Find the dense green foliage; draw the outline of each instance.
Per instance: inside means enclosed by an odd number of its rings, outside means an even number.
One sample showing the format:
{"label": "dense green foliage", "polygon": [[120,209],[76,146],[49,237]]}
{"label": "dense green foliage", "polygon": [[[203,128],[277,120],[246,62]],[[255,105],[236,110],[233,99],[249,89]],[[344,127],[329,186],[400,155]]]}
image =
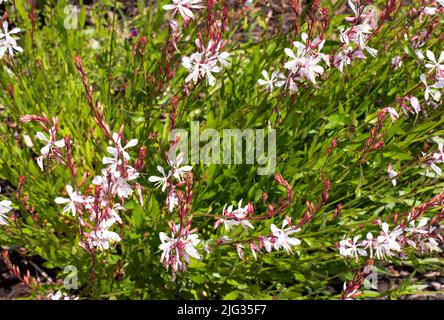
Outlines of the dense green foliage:
{"label": "dense green foliage", "polygon": [[[379,229],[373,222],[379,219],[392,223],[394,213],[403,213],[439,194],[444,186],[443,178],[424,168],[421,152],[433,152],[444,135],[442,107],[425,106],[424,89],[419,77],[427,70],[420,64],[409,39],[436,23],[422,50],[441,51],[443,21],[437,16],[425,16],[422,22],[409,17],[410,6],[401,6],[370,41],[371,46],[379,50],[377,57],[368,56],[365,61],[356,60],[341,73],[332,67],[316,80],[320,88],[305,82],[294,95],[278,89],[268,94],[257,82],[263,70],[279,70],[288,59],[284,52],[296,38],[292,26],[288,33],[271,29],[267,16],[260,10],[229,8],[225,51],[230,52],[230,65],[218,74],[215,87],[202,83],[185,88],[184,81],[188,74],[179,60],[195,51],[194,40],[205,27],[205,8],[195,12],[196,19],[182,30],[183,36],[167,67],[169,29],[166,11],[161,7],[170,1],[138,1],[132,11],[119,2],[105,1],[79,6],[78,29],[65,29],[67,1],[39,1],[35,25],[30,17],[31,8],[28,1],[16,0],[13,10],[8,2],[10,23],[22,29],[19,42],[24,51],[12,59],[5,57],[0,72],[0,180],[3,186],[1,198],[12,200],[17,222],[0,228],[0,243],[5,246],[23,246],[30,255],[39,255],[46,260],[43,267],[57,271],[57,279],[64,279],[64,266],[73,265],[79,269],[79,290],[70,292],[81,297],[129,299],[272,299],[338,299],[345,281],[350,281],[362,264],[340,256],[336,245],[341,239]],[[316,203],[322,196],[326,177],[331,183],[327,202],[296,235],[302,242],[290,256],[283,251],[264,252],[254,259],[249,249],[245,249],[245,260],[241,260],[232,245],[216,247],[200,260],[192,259],[187,272],[178,272],[175,282],[160,261],[159,232],[168,232],[168,222],[176,219],[165,204],[165,194],[148,181],[149,175],[158,174],[156,165],[166,166],[164,151],[168,149],[173,96],[179,97],[175,127],[189,130],[191,121],[200,120],[200,129],[250,128],[257,129],[271,127],[276,129],[277,172],[293,186],[293,200],[280,216],[254,223],[254,230],[242,234],[241,227],[227,234],[222,227],[214,231],[212,215],[220,215],[225,204],[241,200],[252,202],[256,214],[264,214],[269,208],[261,199],[266,191],[269,204],[285,197],[285,189],[271,176],[257,176],[257,165],[193,165],[193,197],[191,207],[193,223],[201,239],[219,239],[223,234],[235,239],[245,239],[266,234],[272,223],[281,226],[285,213],[297,222],[305,215],[307,200]],[[125,202],[120,233],[123,240],[107,251],[99,252],[94,270],[91,255],[79,245],[80,237],[75,217],[60,214],[62,207],[53,200],[63,194],[66,183],[75,184],[66,166],[51,161],[42,172],[36,162],[42,143],[33,137],[42,128],[36,123],[19,123],[20,116],[31,114],[58,117],[59,136],[69,136],[73,142],[72,152],[77,172],[77,186],[84,177],[83,195],[100,169],[109,141],[97,125],[88,103],[81,77],[74,63],[76,54],[81,57],[95,101],[103,106],[105,120],[114,133],[124,124],[124,138],[139,140],[138,146],[147,148],[147,156],[137,182],[142,185],[143,207],[139,203],[136,194]],[[334,53],[339,43],[339,28],[349,26],[343,19],[351,13],[342,9],[345,1],[321,1],[331,12],[323,52]],[[411,267],[420,272],[442,269],[443,259],[437,254],[423,254],[409,247],[404,256],[390,258],[392,264]],[[394,123],[386,116],[381,132],[384,145],[362,156],[371,131],[377,124],[379,110],[391,106],[402,116]],[[388,292],[366,290],[360,298],[388,295],[392,297],[417,292],[421,287],[408,281]],[[405,116],[399,106],[399,98],[415,94],[426,111]],[[27,176],[23,191],[38,217],[37,221],[16,201],[15,194],[20,176]],[[55,285],[42,284],[34,295],[60,290],[68,293],[59,282]],[[396,188],[392,184],[386,171],[390,162],[398,174]],[[396,56],[402,57],[403,65],[395,71],[391,60]],[[330,157],[327,152],[334,138],[338,142]],[[343,208],[336,220],[332,218],[340,202]],[[377,262],[378,271],[384,275],[384,264]],[[135,148],[128,152],[136,159],[139,151]],[[382,9],[387,1],[374,1]],[[306,28],[302,13],[301,30]],[[276,25],[292,22],[277,20]],[[138,36],[130,35],[134,27]]]}

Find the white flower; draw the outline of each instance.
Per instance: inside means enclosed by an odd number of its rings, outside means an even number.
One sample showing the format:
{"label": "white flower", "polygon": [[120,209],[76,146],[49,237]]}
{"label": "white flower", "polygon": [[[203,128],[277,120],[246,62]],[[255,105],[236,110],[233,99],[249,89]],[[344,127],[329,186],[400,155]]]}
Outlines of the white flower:
{"label": "white flower", "polygon": [[435,161],[442,161],[440,162],[444,163],[444,148],[442,143],[439,143],[438,146],[438,150],[439,152],[433,154],[433,159],[434,157]]}
{"label": "white flower", "polygon": [[[223,223],[224,226],[226,231],[230,231],[232,227],[239,225],[239,221],[235,220],[231,218],[233,210],[233,205],[231,205],[227,208],[226,209],[227,204],[226,203],[222,211],[222,217],[224,218],[221,218],[216,222],[214,227],[215,229],[219,227],[219,225]],[[226,218],[223,217],[228,217]]]}
{"label": "white flower", "polygon": [[124,207],[119,203],[115,203],[117,204],[114,204],[110,211],[111,215],[111,218],[116,220],[119,224],[122,224],[122,221],[118,213],[120,211],[125,211]]}
{"label": "white flower", "polygon": [[58,291],[54,294],[50,293],[49,295],[48,293],[48,298],[52,300],[60,300],[61,296],[62,298],[62,292],[60,291]]}
{"label": "white flower", "polygon": [[108,165],[107,169],[114,174],[115,172],[116,174],[117,170],[118,166],[122,164],[122,161],[119,159],[118,154],[115,154],[114,157],[103,157],[102,162],[103,164]]}
{"label": "white flower", "polygon": [[173,270],[176,271],[181,267],[183,267],[183,263],[180,261],[180,257],[183,257],[187,263],[190,263],[190,256],[196,259],[201,259],[201,255],[197,252],[196,246],[202,241],[198,239],[198,234],[188,233],[177,238],[176,239],[175,232],[179,233],[180,225],[173,226],[172,236],[168,237],[164,232],[160,232],[159,235],[161,242],[159,249],[163,251],[160,260],[164,265],[168,266],[172,265]]}
{"label": "white flower", "polygon": [[88,239],[87,238],[87,243],[91,246],[97,248],[102,251],[108,250],[111,244],[122,241],[120,237],[117,233],[107,230],[117,221],[113,218],[101,221],[96,230],[91,231],[91,233],[87,235]]}
{"label": "white flower", "polygon": [[391,63],[392,69],[393,67],[395,71],[396,70],[399,69],[402,65],[403,64],[402,59],[401,57],[397,55],[398,56],[396,56],[392,59]]}
{"label": "white flower", "polygon": [[186,57],[182,57],[182,64],[190,73],[185,80],[185,82],[188,82],[192,80],[195,84],[200,78],[201,68],[201,64],[197,62],[201,60],[201,55],[198,53],[193,53],[190,57],[184,56]]}
{"label": "white flower", "polygon": [[428,242],[424,242],[423,245],[427,251],[428,250],[430,252],[436,251],[437,252],[442,252],[442,250],[440,247],[439,242],[434,238],[430,237],[426,239],[428,240]]}
{"label": "white flower", "polygon": [[[227,66],[230,64],[226,59],[231,55],[226,52],[221,52],[224,43],[220,42],[215,45],[212,39],[205,48],[198,38],[195,43],[200,52],[196,52],[187,57],[182,57],[182,64],[190,73],[185,80],[186,83],[192,80],[195,84],[201,79],[205,77],[208,85],[215,86],[216,80],[212,73],[218,73],[223,69],[221,68]],[[216,64],[220,63],[221,67]]]}
{"label": "white flower", "polygon": [[[48,299],[53,300],[61,300],[63,297],[63,300],[79,300],[79,297],[74,297],[76,296],[71,297],[65,293],[60,292],[62,291],[57,291],[55,294],[51,293],[50,292],[47,296]],[[0,4],[1,2],[1,0],[0,0]]]}
{"label": "white flower", "polygon": [[230,231],[232,227],[240,225],[246,230],[249,228],[254,229],[254,227],[251,223],[247,218],[248,205],[242,208],[242,198],[238,204],[238,208],[233,211],[233,204],[226,208],[227,204],[226,203],[222,211],[222,217],[215,224],[215,229],[221,224],[223,223],[226,231]]}
{"label": "white flower", "polygon": [[66,204],[65,208],[62,210],[62,214],[64,214],[67,212],[71,212],[72,216],[76,216],[76,204],[82,204],[86,202],[90,202],[93,200],[87,199],[86,199],[77,192],[73,192],[73,189],[71,185],[66,185],[66,190],[68,194],[69,198],[56,197],[55,202],[58,204]]}
{"label": "white flower", "polygon": [[292,252],[291,246],[296,246],[301,244],[301,241],[299,239],[290,237],[288,236],[298,231],[301,229],[295,229],[292,227],[285,228],[288,224],[287,219],[284,219],[281,230],[276,225],[272,224],[270,228],[274,237],[275,237],[275,241],[273,245],[276,250],[279,250],[281,247],[289,254],[293,253]]}
{"label": "white flower", "polygon": [[402,234],[402,230],[398,228],[395,229],[391,232],[389,232],[389,228],[388,224],[384,222],[380,225],[382,230],[380,234],[377,238],[376,249],[376,257],[379,259],[384,259],[385,255],[389,255],[389,256],[393,255],[392,251],[400,252],[401,248],[400,245],[397,241],[397,238]]}
{"label": "white flower", "polygon": [[165,10],[173,10],[173,14],[176,14],[178,11],[184,19],[193,19],[194,17],[193,12],[189,9],[198,9],[202,8],[201,4],[201,0],[172,0],[173,3],[171,4],[164,5],[163,8]]}
{"label": "white flower", "polygon": [[302,59],[302,63],[300,69],[300,76],[309,80],[314,84],[316,84],[316,82],[315,77],[324,73],[324,69],[322,66],[316,65],[320,62],[320,58],[306,57]]}
{"label": "white flower", "polygon": [[168,180],[171,176],[171,171],[168,171],[168,174],[166,174],[164,169],[159,164],[157,167],[158,171],[163,175],[161,177],[157,176],[151,176],[148,178],[149,182],[152,182],[156,184],[156,187],[160,187],[160,185],[163,193],[165,191],[167,186]]}
{"label": "white flower", "polygon": [[278,71],[274,71],[271,75],[271,77],[269,77],[267,71],[263,70],[261,74],[265,78],[263,79],[259,79],[258,81],[259,85],[264,86],[265,86],[266,91],[271,92],[272,92],[274,86],[278,87],[282,87],[285,83],[285,76],[281,73]]}
{"label": "white flower", "polygon": [[444,83],[436,83],[430,86],[427,83],[425,74],[420,74],[420,79],[423,83],[426,89],[425,90],[424,97],[426,101],[428,101],[430,96],[434,101],[439,102],[441,98],[441,93],[437,90],[436,89],[442,88],[444,87]]}
{"label": "white flower", "polygon": [[388,112],[391,118],[392,122],[396,122],[399,118],[399,115],[396,110],[391,107],[387,107],[381,110],[382,111]]}
{"label": "white flower", "polygon": [[40,140],[47,144],[43,147],[42,147],[40,151],[43,156],[47,156],[53,149],[54,148],[62,148],[65,146],[65,142],[64,139],[63,139],[56,141],[55,140],[54,128],[51,128],[49,132],[49,138],[46,137],[44,133],[40,132],[37,132],[36,137]]}
{"label": "white flower", "polygon": [[338,54],[334,56],[334,61],[333,63],[336,68],[343,74],[343,72],[344,66],[349,65],[351,64],[351,60],[350,55],[353,50],[352,47],[349,46],[344,49],[338,52]]}
{"label": "white flower", "polygon": [[[298,65],[301,65],[300,60],[302,56],[304,49],[299,46],[297,46],[297,50],[298,49],[296,54],[289,48],[285,48],[284,51],[287,56],[290,57],[290,60],[284,64],[284,68],[291,70],[292,72],[296,72],[297,70]],[[294,43],[298,43],[300,42],[296,42]]]}
{"label": "white flower", "polygon": [[177,159],[173,160],[169,159],[168,162],[172,169],[172,176],[177,179],[177,180],[182,181],[184,175],[188,172],[192,170],[194,168],[191,166],[187,165],[180,167],[184,160],[181,152],[176,158]]}
{"label": "white flower", "polygon": [[293,42],[297,48],[297,52],[296,54],[289,48],[285,48],[286,55],[290,57],[290,60],[283,66],[287,69],[291,70],[292,73],[298,74],[301,78],[305,78],[312,82],[315,86],[316,84],[315,77],[324,73],[324,68],[318,65],[321,59],[320,57],[314,57],[307,54],[305,57],[304,54],[306,54],[305,46],[298,42]]}
{"label": "white flower", "polygon": [[366,240],[363,240],[362,243],[363,247],[364,245],[364,249],[369,249],[370,253],[370,258],[373,258],[373,248],[375,247],[376,241],[375,241],[371,232],[368,232],[366,236]]}
{"label": "white flower", "polygon": [[137,145],[138,141],[137,139],[133,139],[128,142],[123,148],[121,145],[121,137],[118,133],[113,133],[113,138],[114,142],[116,145],[116,147],[107,147],[107,151],[116,158],[121,154],[123,155],[124,160],[129,160],[130,158],[129,154],[126,151],[126,149],[133,147]]}
{"label": "white flower", "polygon": [[392,164],[390,163],[388,167],[388,168],[387,172],[388,170],[389,177],[394,187],[397,183],[395,178],[398,174],[397,172],[392,169]]}
{"label": "white flower", "polygon": [[[190,234],[186,237],[185,241],[186,245],[185,246],[185,251],[188,255],[193,257],[196,259],[201,259],[201,255],[198,252],[196,248],[196,247],[200,242],[200,241],[197,234]],[[185,254],[185,258],[188,260],[187,256]]]}
{"label": "white flower", "polygon": [[427,15],[435,15],[437,11],[437,8],[433,7],[424,7],[424,13]]}
{"label": "white flower", "polygon": [[428,230],[423,229],[425,228],[427,224],[429,219],[427,218],[422,218],[418,223],[418,224],[416,227],[415,224],[416,224],[414,220],[410,222],[410,226],[412,227],[406,227],[404,230],[411,233],[412,234],[427,234],[428,232]]}
{"label": "white flower", "polygon": [[161,246],[160,244],[159,249],[163,251],[161,255],[160,261],[163,263],[163,262],[167,262],[170,258],[171,252],[173,249],[176,242],[175,238],[174,233],[173,233],[171,238],[167,236],[165,232],[159,232],[159,237],[161,241]]}
{"label": "white flower", "polygon": [[419,101],[416,97],[412,96],[410,99],[410,103],[411,105],[414,109],[416,113],[419,113],[421,111],[421,107]]}
{"label": "white flower", "polygon": [[433,161],[430,160],[425,163],[427,169],[427,173],[428,173],[428,169],[431,168],[437,175],[441,175],[442,173],[442,172],[441,168],[436,165]]}
{"label": "white flower", "polygon": [[214,77],[212,73],[219,73],[221,70],[222,69],[218,66],[210,64],[206,64],[205,63],[201,64],[201,73],[202,77],[206,77],[206,81],[207,85],[214,86],[216,82],[216,78]]}
{"label": "white flower", "polygon": [[122,177],[117,177],[113,185],[115,191],[119,197],[124,198],[128,198],[132,195],[133,191],[133,190],[132,186],[128,183],[128,178],[126,179]]}
{"label": "white flower", "polygon": [[246,206],[242,207],[242,202],[243,200],[241,199],[238,204],[238,209],[234,211],[233,212],[233,213],[235,217],[240,223],[245,230],[246,230],[249,228],[254,229],[254,227],[247,218],[248,204]]}
{"label": "white flower", "polygon": [[216,55],[218,62],[224,67],[226,67],[230,65],[230,62],[227,60],[228,58],[231,54],[227,52],[221,52],[220,54]]}
{"label": "white flower", "polygon": [[23,52],[23,49],[17,45],[17,41],[15,40],[19,39],[10,35],[15,34],[21,31],[19,28],[15,28],[8,32],[8,22],[4,21],[2,25],[3,27],[3,31],[0,30],[0,60],[4,55],[7,51],[11,57],[14,53],[19,52]]}
{"label": "white flower", "polygon": [[[9,218],[6,214],[13,210],[13,209],[11,206],[12,202],[8,200],[3,200],[1,201],[0,202],[0,225],[7,225],[8,223],[7,221]],[[1,192],[1,187],[0,190]]]}
{"label": "white flower", "polygon": [[340,241],[340,254],[347,257],[354,257],[357,261],[360,255],[361,256],[367,256],[367,252],[363,249],[359,247],[361,247],[365,246],[365,244],[361,242],[362,243],[358,243],[358,241],[360,237],[359,234],[352,239],[354,240],[350,239]]}
{"label": "white flower", "polygon": [[241,260],[244,260],[244,249],[243,251],[244,245],[240,244],[242,243],[238,243],[234,246],[236,246],[236,248],[238,255]]}
{"label": "white flower", "polygon": [[438,61],[436,58],[433,52],[427,49],[426,54],[429,60],[425,65],[425,67],[430,69],[432,70],[436,68],[442,70],[440,69],[444,69],[444,51],[441,52]]}
{"label": "white flower", "polygon": [[179,200],[177,196],[177,192],[173,189],[169,192],[166,200],[169,212],[173,212],[174,208],[178,205],[179,201]]}

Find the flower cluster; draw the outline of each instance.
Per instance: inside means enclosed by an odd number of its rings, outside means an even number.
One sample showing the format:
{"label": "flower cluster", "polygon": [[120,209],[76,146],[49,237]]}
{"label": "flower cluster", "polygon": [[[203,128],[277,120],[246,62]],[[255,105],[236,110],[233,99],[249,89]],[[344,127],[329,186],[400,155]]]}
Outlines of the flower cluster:
{"label": "flower cluster", "polygon": [[[168,172],[162,166],[158,165],[157,168],[162,176],[150,176],[148,180],[153,183],[164,192],[168,190],[168,194],[166,198],[166,206],[171,214],[176,208],[179,223],[170,222],[169,226],[172,236],[168,237],[165,232],[160,232],[159,237],[162,243],[159,247],[162,251],[161,261],[167,269],[171,269],[173,281],[178,271],[186,271],[186,264],[190,264],[190,256],[198,259],[202,258],[195,247],[201,242],[198,237],[191,228],[192,219],[192,215],[189,215],[192,198],[192,187],[193,181],[192,166],[186,165],[181,165],[184,161],[182,152],[173,158],[167,152],[167,162],[169,166]],[[185,190],[180,190],[181,186],[185,186]]]}
{"label": "flower cluster", "polygon": [[[271,224],[270,229],[270,234],[246,241],[244,241],[250,248],[253,256],[256,261],[258,252],[259,254],[263,248],[267,252],[272,252],[273,250],[278,250],[283,249],[288,254],[293,254],[293,247],[300,245],[301,241],[299,239],[289,236],[301,230],[292,224],[290,217],[286,216],[282,224],[281,229],[274,224]],[[245,245],[241,242],[232,241],[227,236],[223,236],[218,240],[218,244],[228,244],[233,245],[236,247],[238,254],[241,259],[244,259],[244,251]]]}
{"label": "flower cluster", "polygon": [[66,145],[64,139],[57,140],[58,126],[58,120],[55,116],[51,121],[44,115],[40,116],[36,115],[25,115],[20,118],[21,123],[26,123],[32,121],[37,121],[42,127],[45,133],[41,132],[37,132],[36,135],[37,138],[45,144],[40,150],[41,155],[37,159],[37,163],[39,167],[43,172],[44,169],[44,159],[54,159],[60,164],[64,163],[63,159],[64,159],[63,149]]}
{"label": "flower cluster", "polygon": [[248,219],[248,217],[253,213],[252,206],[250,203],[243,207],[242,206],[242,198],[238,204],[238,208],[233,211],[233,205],[230,205],[227,209],[227,203],[224,207],[222,211],[222,218],[216,221],[214,225],[214,229],[217,229],[222,223],[224,226],[226,231],[230,231],[232,227],[236,227],[236,226],[240,225],[246,230],[249,228],[254,229],[254,227]]}
{"label": "flower cluster", "polygon": [[70,296],[63,292],[63,294],[60,290],[55,293],[55,294],[51,292],[46,296],[46,299],[49,300],[77,300],[80,298],[77,296]]}
{"label": "flower cluster", "polygon": [[172,10],[172,13],[174,17],[178,12],[182,16],[185,21],[187,21],[194,18],[194,15],[191,9],[201,9],[202,7],[202,1],[200,0],[172,0],[172,4],[167,4],[163,6],[164,11],[165,10]]}
{"label": "flower cluster", "polygon": [[365,51],[374,57],[377,55],[378,51],[375,49],[368,46],[368,43],[372,34],[376,27],[376,9],[372,7],[364,5],[360,6],[360,1],[348,0],[348,4],[354,15],[353,17],[348,17],[344,20],[350,22],[354,25],[346,29],[340,29],[340,39],[342,44],[340,49],[333,59],[333,64],[342,74],[345,66],[351,64],[352,61],[356,59],[366,60]]}
{"label": "flower cluster", "polygon": [[269,253],[272,251],[272,245],[275,250],[280,250],[282,247],[286,252],[288,254],[292,254],[292,247],[297,246],[301,244],[301,240],[289,236],[292,234],[300,231],[300,229],[292,225],[291,220],[287,215],[282,224],[282,228],[278,228],[276,225],[272,224],[270,227],[272,233],[269,237],[261,238],[261,243]]}
{"label": "flower cluster", "polygon": [[185,80],[185,82],[189,82],[193,79],[194,84],[205,77],[207,85],[214,86],[216,82],[216,79],[212,73],[218,73],[225,67],[229,65],[227,58],[231,55],[227,52],[222,51],[226,41],[222,41],[216,42],[211,39],[205,47],[199,38],[195,42],[198,51],[188,56],[182,57],[182,64],[190,73]]}
{"label": "flower cluster", "polygon": [[302,33],[301,38],[303,42],[295,41],[293,43],[293,47],[297,49],[295,53],[291,48],[285,48],[284,52],[290,59],[284,64],[284,68],[289,72],[287,76],[278,71],[272,72],[271,79],[268,75],[267,71],[263,70],[262,74],[264,78],[258,80],[259,85],[265,86],[266,92],[271,92],[274,87],[283,87],[291,93],[297,92],[298,88],[297,83],[307,80],[315,86],[317,87],[316,77],[321,76],[325,70],[320,64],[322,60],[329,66],[330,64],[328,55],[321,53],[325,40],[317,38],[311,40],[307,34],[308,33]]}
{"label": "flower cluster", "polygon": [[160,232],[159,236],[162,244],[158,247],[162,250],[162,254],[160,260],[165,266],[167,270],[171,268],[174,280],[178,271],[186,271],[186,264],[190,262],[190,257],[197,259],[201,259],[201,256],[198,252],[196,247],[200,244],[201,241],[195,233],[195,230],[190,230],[191,222],[190,220],[184,227],[179,224],[170,224],[171,237],[168,237],[164,232]]}
{"label": "flower cluster", "polygon": [[169,187],[168,194],[166,200],[167,207],[169,208],[169,212],[173,212],[174,208],[178,205],[178,195],[176,187],[175,179],[177,183],[182,182],[185,175],[193,169],[192,166],[187,165],[181,166],[184,160],[182,154],[178,154],[176,158],[172,159],[168,158],[167,162],[170,168],[167,173],[162,166],[158,165],[157,168],[161,175],[162,176],[150,176],[148,180],[153,183],[155,183],[156,187],[160,187],[163,193]]}
{"label": "flower cluster", "polygon": [[104,157],[102,161],[107,167],[102,170],[102,175],[94,177],[92,184],[95,185],[94,201],[86,203],[84,207],[89,214],[91,222],[95,220],[96,224],[93,228],[83,221],[86,227],[90,229],[90,233],[84,232],[85,239],[82,244],[88,251],[92,248],[98,248],[101,250],[107,250],[110,244],[120,241],[120,236],[116,233],[109,230],[112,225],[116,222],[121,224],[122,220],[117,212],[124,211],[123,202],[132,196],[134,188],[139,192],[139,201],[142,203],[140,194],[141,192],[140,186],[133,181],[139,176],[138,169],[129,165],[130,156],[127,151],[128,148],[134,147],[138,144],[138,139],[132,139],[122,146],[122,132],[112,134],[112,146],[108,147],[107,150],[111,157]]}
{"label": "flower cluster", "polygon": [[[374,57],[377,55],[378,51],[368,46],[368,42],[376,28],[376,9],[370,6],[364,5],[360,6],[360,1],[349,0],[348,4],[354,14],[353,18],[348,16],[345,20],[354,24],[345,30],[340,28],[340,38],[341,44],[339,50],[333,55],[329,55],[321,52],[325,42],[323,38],[324,32],[321,30],[319,37],[313,37],[304,32],[301,35],[302,42],[296,41],[292,43],[297,52],[290,48],[284,50],[289,59],[284,66],[290,73],[286,76],[278,71],[274,71],[270,78],[266,70],[261,71],[264,79],[258,80],[259,85],[264,86],[267,92],[271,92],[274,87],[283,87],[293,93],[298,90],[298,83],[306,80],[317,88],[316,78],[324,74],[326,68],[330,67],[330,60],[332,60],[334,66],[342,73],[344,72],[344,67],[350,64],[355,59],[366,59],[365,51]],[[309,32],[312,26],[309,22]],[[325,63],[326,67],[322,66],[321,62]],[[324,15],[321,8],[321,13]]]}
{"label": "flower cluster", "polygon": [[341,256],[354,258],[357,262],[360,256],[385,260],[402,252],[402,248],[406,245],[408,245],[423,252],[441,251],[438,240],[443,241],[440,235],[435,233],[436,227],[430,224],[428,218],[421,218],[418,222],[414,219],[409,219],[410,223],[398,225],[390,232],[388,223],[378,221],[381,229],[377,238],[370,231],[366,235],[365,240],[360,241],[360,235],[356,235],[351,239],[344,239],[339,242],[339,252]]}
{"label": "flower cluster", "polygon": [[[110,244],[121,241],[119,234],[109,230],[116,222],[121,224],[122,220],[119,215],[119,211],[124,211],[123,204],[124,200],[132,196],[134,187],[140,191],[140,186],[133,182],[139,175],[137,169],[129,165],[130,156],[127,151],[128,148],[136,146],[138,142],[136,139],[131,140],[124,146],[122,146],[122,133],[114,133],[112,144],[107,150],[111,157],[105,156],[102,161],[108,167],[102,170],[102,175],[95,177],[91,183],[95,186],[94,191],[90,190],[91,195],[87,196],[82,195],[79,191],[75,191],[71,185],[66,186],[68,198],[59,197],[55,199],[56,204],[65,204],[65,206],[61,213],[69,213],[73,216],[77,215],[80,228],[84,237],[81,241],[80,245],[90,252],[95,248],[102,251],[109,249]],[[90,218],[86,219],[85,212]]]}

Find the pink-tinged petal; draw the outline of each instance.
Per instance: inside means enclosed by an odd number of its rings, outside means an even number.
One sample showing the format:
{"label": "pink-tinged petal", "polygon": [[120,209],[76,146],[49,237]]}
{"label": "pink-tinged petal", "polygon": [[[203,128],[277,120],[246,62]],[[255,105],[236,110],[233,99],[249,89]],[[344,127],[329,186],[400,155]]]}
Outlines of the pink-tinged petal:
{"label": "pink-tinged petal", "polygon": [[41,148],[40,153],[41,151],[41,154],[45,156],[49,154],[50,150],[50,145],[48,144]]}
{"label": "pink-tinged petal", "polygon": [[193,167],[188,165],[184,166],[183,165],[180,169],[179,167],[180,171],[186,171],[184,172],[192,171],[193,169]]}
{"label": "pink-tinged petal", "polygon": [[427,68],[433,68],[436,66],[434,64],[426,63],[425,66]]}
{"label": "pink-tinged petal", "polygon": [[71,196],[71,195],[73,192],[73,187],[72,186],[68,184],[67,186],[66,184],[66,189],[67,193]]}
{"label": "pink-tinged petal", "polygon": [[54,200],[56,202],[54,203],[61,204],[65,204],[70,202],[71,200],[66,198],[58,197]]}
{"label": "pink-tinged petal", "polygon": [[259,79],[258,82],[259,85],[266,85],[270,82],[260,79]]}
{"label": "pink-tinged petal", "polygon": [[429,50],[426,51],[426,56],[433,62],[436,64],[437,62],[435,56],[433,52]]}
{"label": "pink-tinged petal", "polygon": [[443,174],[442,173],[442,170],[436,165],[433,163],[430,165],[433,170],[439,175]]}
{"label": "pink-tinged petal", "polygon": [[266,70],[262,70],[262,72],[261,73],[264,78],[264,79],[269,80],[268,74]]}
{"label": "pink-tinged petal", "polygon": [[38,132],[37,131],[36,136],[38,139],[47,143],[49,142],[48,138],[46,137],[44,133],[40,132]]}
{"label": "pink-tinged petal", "polygon": [[287,240],[287,244],[288,243],[293,246],[296,246],[301,244],[301,241],[299,239],[295,238],[288,238]]}
{"label": "pink-tinged petal", "polygon": [[293,51],[289,48],[285,48],[284,50],[285,54],[291,58],[296,59],[296,57]]}
{"label": "pink-tinged petal", "polygon": [[149,182],[157,182],[162,180],[165,178],[155,176],[151,176],[148,178]]}
{"label": "pink-tinged petal", "polygon": [[2,200],[4,201],[0,201],[0,206],[7,207],[11,206],[12,202],[8,200]]}
{"label": "pink-tinged petal", "polygon": [[191,10],[185,7],[180,7],[179,10],[181,12],[182,16],[186,17],[190,17],[188,18],[192,19],[194,18],[194,16]]}
{"label": "pink-tinged petal", "polygon": [[412,106],[418,114],[421,110],[421,106],[420,108],[419,100],[415,97],[414,96],[410,98],[410,102]]}
{"label": "pink-tinged petal", "polygon": [[125,149],[128,148],[136,146],[138,142],[138,139],[133,139],[131,140],[126,144]]}
{"label": "pink-tinged petal", "polygon": [[44,170],[43,163],[43,156],[41,156],[36,159],[38,165],[42,172]]}
{"label": "pink-tinged petal", "polygon": [[275,224],[271,224],[270,229],[275,236],[276,233],[280,233],[280,229],[278,228],[277,227]]}
{"label": "pink-tinged petal", "polygon": [[65,147],[65,142],[62,138],[61,140],[57,141],[54,142],[54,144],[57,148],[61,148]]}
{"label": "pink-tinged petal", "polygon": [[16,50],[18,52],[22,53],[23,51],[24,50],[20,47],[16,46],[13,47],[15,51]]}
{"label": "pink-tinged petal", "polygon": [[176,8],[178,6],[170,4],[167,4],[162,7],[164,10],[172,10]]}
{"label": "pink-tinged petal", "polygon": [[19,28],[16,28],[12,29],[10,32],[9,30],[9,34],[13,34],[21,32],[21,29]]}
{"label": "pink-tinged petal", "polygon": [[317,73],[322,74],[324,72],[324,68],[322,66],[316,65],[312,67],[312,70]]}
{"label": "pink-tinged petal", "polygon": [[421,74],[420,77],[420,79],[427,88],[426,74],[425,76],[425,74]]}
{"label": "pink-tinged petal", "polygon": [[116,163],[116,159],[114,158],[107,157],[103,157],[102,162],[104,164],[112,164]]}

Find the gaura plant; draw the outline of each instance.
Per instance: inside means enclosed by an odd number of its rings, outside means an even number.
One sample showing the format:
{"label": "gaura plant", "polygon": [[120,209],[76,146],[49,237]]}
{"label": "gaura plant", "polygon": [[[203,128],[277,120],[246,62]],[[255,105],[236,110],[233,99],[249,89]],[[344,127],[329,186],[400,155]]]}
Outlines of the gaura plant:
{"label": "gaura plant", "polygon": [[[442,269],[444,203],[442,90],[444,86],[443,1],[360,0],[308,1],[290,0],[281,6],[265,1],[165,0],[154,2],[137,1],[132,6],[102,0],[70,7],[68,1],[1,1],[0,67],[0,237],[4,264],[14,277],[25,285],[30,299],[337,299],[395,298],[426,291],[427,285],[414,274]],[[274,171],[259,175],[261,161],[222,161],[221,154],[260,154],[248,146],[248,130],[261,130],[263,141],[273,142]],[[169,133],[186,130],[195,122],[206,135],[199,136],[195,146],[213,161],[195,161],[177,147],[190,138]],[[393,268],[413,270],[408,278],[390,284],[389,290],[365,284],[370,275],[382,281]],[[236,144],[213,145],[212,135],[222,138],[227,128],[241,133]],[[11,257],[20,250],[23,262],[17,265]]]}

